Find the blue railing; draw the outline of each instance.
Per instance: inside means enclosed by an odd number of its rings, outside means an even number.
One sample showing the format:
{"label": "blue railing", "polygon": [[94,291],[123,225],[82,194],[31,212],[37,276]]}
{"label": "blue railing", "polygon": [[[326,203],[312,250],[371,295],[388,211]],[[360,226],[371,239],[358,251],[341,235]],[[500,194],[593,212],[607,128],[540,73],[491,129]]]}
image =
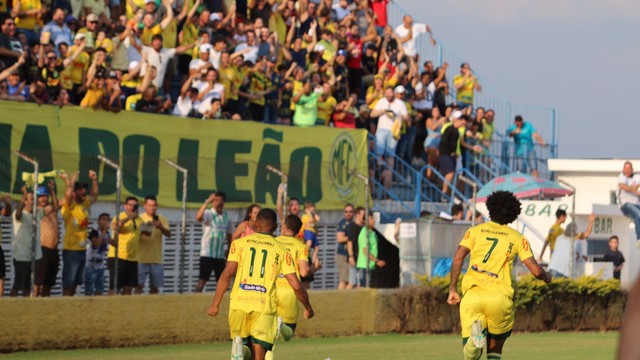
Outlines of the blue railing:
{"label": "blue railing", "polygon": [[[506,129],[512,125],[515,115],[522,115],[525,120],[533,124],[545,141],[549,144],[552,151],[539,153],[539,160],[544,162],[548,158],[556,158],[558,154],[558,114],[556,109],[551,108],[524,106],[514,106],[507,98],[503,96],[484,78],[480,74],[475,73],[482,87],[482,91],[476,92],[474,98],[475,106],[481,106],[487,109],[492,108],[495,112],[496,133],[505,133]],[[460,64],[466,61],[440,40],[434,47],[427,36],[421,36],[416,39],[416,48],[420,56],[420,64],[427,59],[432,60],[435,67],[442,66],[446,61],[450,66],[445,78],[449,81],[449,96],[446,102],[451,103],[455,99],[456,91],[452,83],[453,78],[456,73]],[[410,13],[395,2],[391,2],[388,7],[388,21],[393,27],[402,23],[402,17]],[[496,148],[492,148],[491,154],[506,164],[512,164],[511,156]],[[423,23],[427,19],[415,19]],[[413,13],[414,18],[418,17]]]}

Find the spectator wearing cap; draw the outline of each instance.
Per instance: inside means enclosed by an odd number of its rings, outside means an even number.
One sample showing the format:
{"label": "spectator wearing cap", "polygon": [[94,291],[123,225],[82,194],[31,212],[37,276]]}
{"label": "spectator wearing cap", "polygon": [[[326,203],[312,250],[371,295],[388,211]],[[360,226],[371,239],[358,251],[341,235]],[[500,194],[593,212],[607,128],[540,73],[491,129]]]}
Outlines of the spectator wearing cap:
{"label": "spectator wearing cap", "polygon": [[90,65],[91,65],[91,58],[88,53],[84,50],[86,42],[86,35],[83,33],[78,33],[74,39],[73,45],[69,49],[69,54],[77,51],[82,47],[83,49],[75,59],[71,62],[69,67],[64,71],[69,73],[68,74],[71,84],[71,89],[68,88],[72,104],[79,105],[86,92],[86,75]]}
{"label": "spectator wearing cap", "polygon": [[[338,101],[348,100],[347,99],[351,93],[349,92],[348,83],[349,71],[346,63],[348,55],[346,50],[341,49],[337,51],[336,56],[334,68],[333,72],[335,77],[335,88],[334,95]],[[357,96],[359,95],[359,91],[352,92]]]}
{"label": "spectator wearing cap", "polygon": [[106,266],[106,259],[110,240],[112,236],[109,229],[109,225],[111,221],[109,214],[103,213],[98,216],[98,229],[93,229],[89,232],[88,241],[86,245],[86,258],[84,280],[84,292],[86,296],[102,295],[104,292],[104,278]]}
{"label": "spectator wearing cap", "polygon": [[[142,33],[140,36],[141,43],[145,46],[150,46],[154,36],[161,34],[163,30],[167,28],[173,19],[174,14],[170,4],[168,1],[163,1],[163,4],[166,11],[160,23],[155,23],[155,17],[154,13],[150,13],[148,12],[144,14],[142,20],[143,28]],[[155,0],[149,0],[145,1],[155,4]]]}
{"label": "spectator wearing cap", "polygon": [[119,85],[121,79],[118,72],[114,71],[110,71],[108,76],[106,80],[106,93],[103,97],[102,103],[102,107],[107,111],[111,111],[116,113],[122,110],[122,106],[121,89]]}
{"label": "spectator wearing cap", "polygon": [[373,134],[375,134],[376,129],[371,123],[370,115],[371,109],[366,104],[362,104],[358,110],[358,115],[356,119],[356,129],[363,129],[367,130]]}
{"label": "spectator wearing cap", "polygon": [[[88,174],[91,184],[79,182],[77,173],[69,179],[66,173],[60,174],[65,182],[65,196],[61,206],[61,213],[65,226],[65,234],[63,240],[63,269],[62,273],[63,293],[64,296],[74,296],[77,286],[83,283],[84,268],[86,260],[86,254],[85,241],[88,237],[89,211],[92,205],[98,199],[98,181],[96,171],[90,170]],[[87,196],[87,190],[90,186],[90,191]]]}
{"label": "spectator wearing cap", "polygon": [[198,117],[198,113],[197,109],[199,105],[198,96],[199,91],[196,87],[192,86],[192,82],[197,76],[201,75],[197,73],[195,73],[187,79],[182,86],[180,94],[173,110],[173,115],[184,117]]}
{"label": "spectator wearing cap", "polygon": [[130,96],[135,95],[143,90],[142,83],[142,78],[140,75],[141,69],[144,62],[135,61],[131,61],[128,65],[128,72],[122,75],[120,84],[121,90],[125,99],[126,99]]}
{"label": "spectator wearing cap", "polygon": [[108,75],[104,66],[105,51],[101,48],[99,48],[94,55],[94,58],[90,67],[87,73],[86,83],[85,85],[87,90],[85,95],[79,105],[84,108],[90,108],[97,109],[102,105],[103,99],[106,94],[106,76]]}
{"label": "spectator wearing cap", "polygon": [[49,180],[46,186],[39,186],[37,189],[37,207],[43,210],[45,214],[40,222],[40,240],[42,257],[37,266],[35,281],[34,296],[50,297],[51,288],[55,285],[57,275],[59,268],[60,256],[58,251],[59,235],[58,219],[57,214],[58,206],[58,201],[55,190],[55,184],[53,180]]}
{"label": "spectator wearing cap", "polygon": [[449,185],[452,181],[456,170],[457,157],[459,156],[460,128],[464,127],[465,123],[462,112],[456,109],[451,116],[451,122],[443,125],[441,131],[441,137],[439,145],[439,155],[440,173],[445,176],[445,181],[442,190],[444,194],[447,194],[449,189]]}
{"label": "spectator wearing cap", "polygon": [[402,126],[396,150],[397,155],[407,163],[411,162],[416,135],[416,127],[412,120],[413,119],[412,112],[412,106],[410,102],[406,100],[406,88],[402,85],[395,86],[394,93],[396,99],[403,102],[407,111],[407,117],[403,118]]}
{"label": "spectator wearing cap", "polygon": [[61,43],[71,44],[73,39],[71,31],[65,22],[65,18],[66,14],[63,8],[58,7],[54,9],[52,16],[52,20],[43,27],[42,32],[46,32],[50,33],[50,38],[56,46]]}
{"label": "spectator wearing cap", "polygon": [[372,108],[376,105],[378,101],[384,97],[385,88],[384,87],[384,78],[382,74],[378,74],[374,76],[374,83],[367,89],[366,94],[365,102]]}
{"label": "spectator wearing cap", "polygon": [[199,47],[199,51],[198,58],[193,59],[189,64],[189,75],[191,76],[196,73],[204,72],[205,74],[209,67],[213,67],[211,60],[211,56],[212,45],[205,43]]}
{"label": "spectator wearing cap", "polygon": [[[86,17],[85,27],[79,29],[76,34],[80,33],[84,34],[92,40],[95,40],[97,36],[99,19],[96,14],[90,13]],[[86,46],[93,47],[93,41],[92,41]]]}
{"label": "spectator wearing cap", "polygon": [[33,1],[25,0],[14,0],[11,10],[11,17],[15,19],[15,25],[17,31],[24,34],[27,38],[27,43],[30,44],[37,41],[39,35],[36,31],[36,29],[42,26],[42,19],[46,14],[46,7],[43,7],[42,2],[38,0]]}
{"label": "spectator wearing cap", "polygon": [[326,29],[322,31],[320,41],[318,41],[318,46],[322,46],[323,50],[324,50],[322,56],[323,60],[329,62],[335,55],[337,51],[337,41],[333,37],[333,31]]}
{"label": "spectator wearing cap", "polygon": [[142,46],[142,52],[146,54],[147,62],[156,69],[156,75],[152,82],[156,89],[162,89],[167,68],[169,64],[169,60],[174,57],[176,53],[179,53],[187,49],[194,48],[195,44],[182,45],[176,48],[168,49],[163,47],[163,36],[158,34],[153,36],[151,46]]}
{"label": "spectator wearing cap", "polygon": [[17,62],[24,52],[21,41],[17,38],[16,31],[16,24],[13,18],[10,16],[0,14],[1,23],[0,44],[0,62],[5,64],[3,65],[8,68]]}
{"label": "spectator wearing cap", "polygon": [[385,157],[389,168],[394,168],[394,159],[392,155],[396,152],[397,140],[391,131],[396,121],[408,121],[409,115],[405,103],[394,96],[394,89],[388,86],[384,92],[384,97],[377,102],[370,115],[372,118],[379,117],[376,132],[376,153],[380,158]]}

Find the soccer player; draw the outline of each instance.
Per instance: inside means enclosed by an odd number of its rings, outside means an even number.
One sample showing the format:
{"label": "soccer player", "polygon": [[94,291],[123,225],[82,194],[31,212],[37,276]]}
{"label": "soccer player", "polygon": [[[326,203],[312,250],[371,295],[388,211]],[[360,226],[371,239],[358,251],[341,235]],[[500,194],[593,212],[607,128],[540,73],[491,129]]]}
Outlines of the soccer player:
{"label": "soccer player", "polygon": [[277,215],[272,209],[263,209],[258,214],[256,221],[257,233],[236,240],[232,243],[225,268],[218,282],[212,304],[207,311],[210,316],[217,316],[223,296],[233,277],[237,274],[231,291],[229,316],[230,336],[233,341],[232,355],[241,359],[243,352],[246,360],[249,350],[241,345],[252,345],[253,359],[264,360],[267,349],[271,351],[277,335],[277,301],[275,281],[281,273],[293,289],[297,299],[305,306],[304,317],[310,319],[314,314],[307,293],[298,279],[291,254],[271,236],[277,227]]}
{"label": "soccer player", "polygon": [[[303,243],[295,237],[299,232],[302,225],[301,219],[296,215],[290,214],[286,219],[281,228],[281,235],[275,239],[288,250],[292,257],[296,270],[296,274],[299,278],[310,275],[313,271],[312,267],[309,263],[309,248]],[[295,330],[299,312],[299,310],[294,291],[284,277],[280,276],[276,281],[278,301],[277,313],[278,317],[278,321],[282,323],[279,328],[284,340],[286,341],[290,340]]]}
{"label": "soccer player", "polygon": [[[549,283],[552,277],[535,261],[528,241],[524,236],[507,226],[517,218],[521,210],[521,204],[511,192],[497,191],[489,196],[486,205],[489,211],[491,222],[478,225],[468,230],[456,251],[452,265],[448,301],[452,305],[460,304],[460,313],[463,342],[464,360],[476,360],[480,358],[486,341],[485,334],[488,330],[488,342],[487,359],[501,359],[502,349],[504,343],[511,333],[514,324],[513,297],[514,291],[511,281],[511,270],[516,254],[535,277]],[[470,264],[462,283],[462,302],[456,288],[464,259],[470,254]],[[468,341],[470,336],[472,341]]]}

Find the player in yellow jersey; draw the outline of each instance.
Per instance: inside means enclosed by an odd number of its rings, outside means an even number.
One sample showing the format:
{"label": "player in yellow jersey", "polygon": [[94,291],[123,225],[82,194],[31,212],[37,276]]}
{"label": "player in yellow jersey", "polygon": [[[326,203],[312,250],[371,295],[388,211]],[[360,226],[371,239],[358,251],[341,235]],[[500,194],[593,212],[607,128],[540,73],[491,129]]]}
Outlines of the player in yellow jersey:
{"label": "player in yellow jersey", "polygon": [[[309,264],[309,250],[302,241],[296,237],[302,226],[302,222],[297,215],[289,214],[283,223],[281,229],[281,235],[275,239],[288,250],[291,255],[296,271],[298,278],[309,275],[313,271]],[[294,291],[281,273],[276,282],[278,304],[277,305],[278,336],[288,342],[292,337],[296,327],[299,314],[299,309]],[[267,360],[273,359],[273,351],[268,351],[266,355]]]}
{"label": "player in yellow jersey", "polygon": [[[521,204],[511,192],[497,191],[489,196],[486,203],[491,221],[474,227],[468,230],[456,251],[451,268],[451,277],[448,300],[451,305],[460,304],[460,313],[463,342],[464,360],[476,360],[480,358],[487,336],[488,340],[487,359],[501,359],[502,349],[504,343],[511,333],[514,322],[513,304],[512,299],[514,291],[511,281],[511,271],[516,255],[536,278],[543,280],[548,284],[552,277],[535,261],[528,241],[523,235],[507,226],[517,218],[521,210]],[[457,284],[464,259],[470,254],[470,262],[468,270],[462,281],[462,302],[457,291]],[[468,341],[470,336],[472,341]]]}
{"label": "player in yellow jersey", "polygon": [[556,240],[558,236],[563,234],[564,230],[561,225],[566,221],[567,217],[566,211],[562,209],[558,209],[556,212],[556,221],[551,227],[548,234],[544,244],[540,255],[538,259],[539,262],[542,262],[543,256],[548,246],[552,255],[554,250]]}
{"label": "player in yellow jersey", "polygon": [[277,321],[276,316],[277,306],[276,281],[281,273],[292,288],[297,298],[305,307],[304,316],[308,319],[314,315],[307,293],[298,279],[291,254],[271,236],[277,227],[277,215],[272,209],[263,209],[257,214],[256,225],[257,232],[232,242],[225,268],[218,282],[212,304],[207,311],[210,316],[217,316],[224,293],[235,275],[235,280],[231,290],[229,315],[230,335],[233,340],[232,359],[242,359],[243,352],[246,360],[249,352],[241,344],[250,345],[253,352],[253,359],[264,360],[267,349],[271,351],[277,335]]}

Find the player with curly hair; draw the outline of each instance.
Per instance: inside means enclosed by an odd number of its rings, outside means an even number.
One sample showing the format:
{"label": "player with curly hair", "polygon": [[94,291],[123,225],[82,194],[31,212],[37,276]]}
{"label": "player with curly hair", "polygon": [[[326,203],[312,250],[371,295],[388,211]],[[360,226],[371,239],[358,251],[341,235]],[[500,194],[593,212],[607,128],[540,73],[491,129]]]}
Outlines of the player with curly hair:
{"label": "player with curly hair", "polygon": [[[487,359],[501,359],[502,349],[504,343],[511,333],[514,324],[513,297],[514,291],[511,281],[511,270],[516,254],[535,277],[549,283],[552,278],[534,259],[528,240],[524,236],[507,225],[516,220],[521,210],[521,204],[511,192],[503,191],[496,191],[488,197],[486,204],[492,222],[483,223],[468,230],[457,248],[451,268],[451,277],[448,300],[448,304],[455,305],[460,304],[460,313],[463,342],[464,360],[478,360],[481,355],[488,338]],[[462,281],[462,302],[457,291],[457,284],[464,259],[470,253],[470,262],[468,270]],[[468,341],[470,336],[472,341]]]}

